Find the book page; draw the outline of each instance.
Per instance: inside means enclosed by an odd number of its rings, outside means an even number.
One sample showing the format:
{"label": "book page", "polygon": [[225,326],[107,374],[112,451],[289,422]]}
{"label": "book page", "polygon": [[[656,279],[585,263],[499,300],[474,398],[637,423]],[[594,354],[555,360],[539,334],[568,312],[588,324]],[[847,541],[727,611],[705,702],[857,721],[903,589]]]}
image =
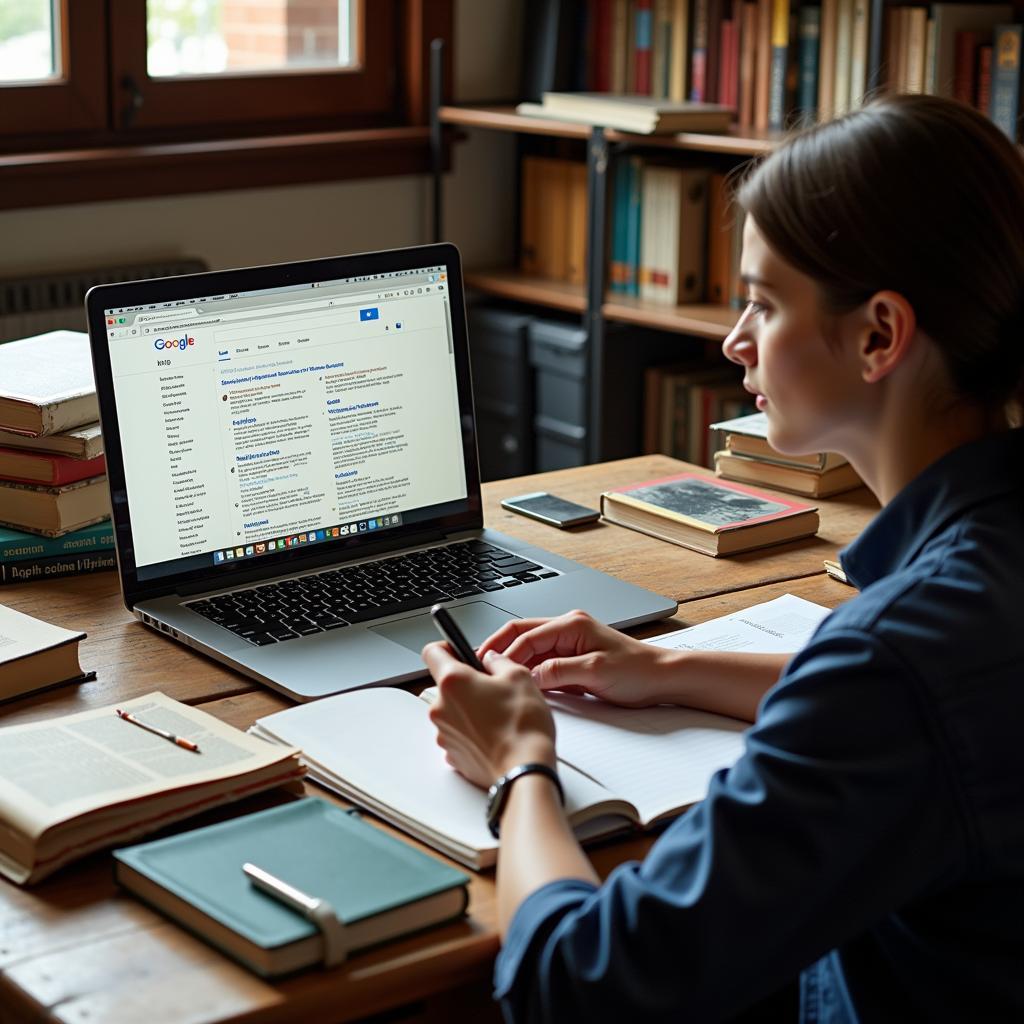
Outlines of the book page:
{"label": "book page", "polygon": [[820,624],[831,613],[829,609],[795,596],[787,595],[702,623],[653,638],[646,642],[656,646],[674,649],[693,649],[735,651],[745,651],[751,653],[794,653],[803,647]]}
{"label": "book page", "polygon": [[[376,688],[341,694],[261,718],[252,731],[300,747],[314,779],[466,863],[475,851],[496,849],[497,844],[486,827],[486,793],[457,773],[448,763],[436,740],[436,729],[429,719],[426,704],[406,690]],[[610,795],[589,779],[559,767],[569,815]]]}
{"label": "book page", "polygon": [[34,839],[51,826],[90,811],[176,789],[235,777],[283,761],[296,752],[265,744],[199,710],[180,703],[156,692],[119,705],[147,723],[198,743],[201,752],[194,753],[118,717],[113,706],[55,719],[0,729],[0,762],[3,766],[4,785],[0,794],[0,819]]}
{"label": "book page", "polygon": [[64,643],[82,638],[86,634],[62,628],[4,606],[0,604],[0,665],[41,651],[50,649]]}

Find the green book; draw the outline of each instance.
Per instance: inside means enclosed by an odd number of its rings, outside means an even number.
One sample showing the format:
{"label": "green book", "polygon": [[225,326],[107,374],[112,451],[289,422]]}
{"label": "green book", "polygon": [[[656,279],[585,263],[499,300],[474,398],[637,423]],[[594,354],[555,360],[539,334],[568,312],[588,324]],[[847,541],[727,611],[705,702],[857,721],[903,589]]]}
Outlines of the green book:
{"label": "green book", "polygon": [[127,889],[261,975],[274,976],[322,962],[325,943],[315,924],[254,886],[241,868],[248,861],[310,896],[327,900],[344,923],[349,952],[462,916],[468,903],[467,876],[322,799],[308,798],[229,821],[115,851],[115,877]]}

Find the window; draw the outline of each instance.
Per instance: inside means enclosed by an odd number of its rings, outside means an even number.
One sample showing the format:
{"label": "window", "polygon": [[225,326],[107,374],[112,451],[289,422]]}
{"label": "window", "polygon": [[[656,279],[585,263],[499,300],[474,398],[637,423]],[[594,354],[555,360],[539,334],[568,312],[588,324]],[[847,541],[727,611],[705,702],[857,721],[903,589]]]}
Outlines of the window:
{"label": "window", "polygon": [[0,207],[253,185],[320,180],[372,173],[406,173],[427,168],[427,55],[431,38],[451,39],[452,0],[1,0],[0,5]]}

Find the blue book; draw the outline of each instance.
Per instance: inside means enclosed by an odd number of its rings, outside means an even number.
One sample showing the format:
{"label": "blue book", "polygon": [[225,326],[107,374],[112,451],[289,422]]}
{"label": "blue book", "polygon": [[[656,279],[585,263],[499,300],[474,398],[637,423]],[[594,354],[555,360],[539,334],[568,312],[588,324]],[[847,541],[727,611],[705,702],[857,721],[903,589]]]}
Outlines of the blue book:
{"label": "blue book", "polygon": [[990,118],[1012,141],[1016,141],[1020,90],[1022,33],[1024,26],[1017,24],[996,25],[994,33],[993,62],[990,108]]}
{"label": "blue book", "polygon": [[109,519],[70,532],[55,538],[45,537],[0,526],[0,563],[7,563],[114,550],[113,526]]}
{"label": "blue book", "polygon": [[241,868],[247,861],[310,896],[326,900],[344,923],[349,952],[463,916],[468,902],[468,876],[320,798],[308,798],[210,826],[115,851],[115,877],[127,889],[264,977],[288,973],[324,960],[324,941],[318,928],[303,916],[255,887]]}
{"label": "blue book", "polygon": [[798,20],[798,73],[797,107],[803,116],[811,121],[815,118],[817,110],[820,42],[820,7],[804,6],[799,9]]}
{"label": "blue book", "polygon": [[642,202],[642,171],[643,163],[640,157],[630,157],[624,162],[629,169],[626,216],[626,237],[625,246],[626,272],[626,293],[633,296],[639,296],[639,275],[641,244]]}

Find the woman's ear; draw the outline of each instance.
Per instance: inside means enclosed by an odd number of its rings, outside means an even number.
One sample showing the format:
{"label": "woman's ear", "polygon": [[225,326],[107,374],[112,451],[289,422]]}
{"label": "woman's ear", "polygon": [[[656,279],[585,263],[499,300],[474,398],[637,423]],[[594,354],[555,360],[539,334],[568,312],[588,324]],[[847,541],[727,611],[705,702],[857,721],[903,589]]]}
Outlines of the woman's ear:
{"label": "woman's ear", "polygon": [[863,380],[867,383],[874,383],[883,379],[899,366],[910,352],[917,331],[916,316],[912,307],[905,297],[895,291],[881,291],[873,295],[864,306],[865,318],[861,328],[858,354],[861,364]]}

